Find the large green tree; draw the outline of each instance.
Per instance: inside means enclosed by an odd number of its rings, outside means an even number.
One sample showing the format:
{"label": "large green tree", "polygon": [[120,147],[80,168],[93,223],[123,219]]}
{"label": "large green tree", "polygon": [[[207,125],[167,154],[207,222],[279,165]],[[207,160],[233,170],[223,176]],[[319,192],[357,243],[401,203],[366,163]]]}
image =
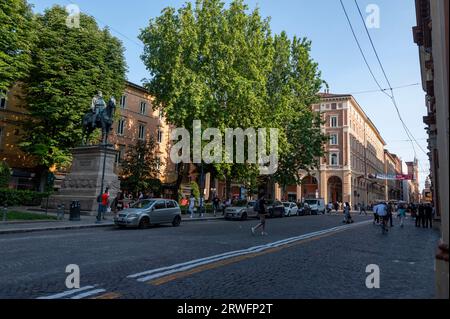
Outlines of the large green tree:
{"label": "large green tree", "polygon": [[25,77],[28,73],[31,62],[31,55],[30,55],[36,34],[34,27],[34,17],[30,6],[26,0],[9,0],[5,1],[0,1],[0,88],[0,93],[5,92],[17,81]]}
{"label": "large green tree", "polygon": [[38,38],[33,49],[31,70],[25,84],[28,111],[31,115],[30,119],[24,126],[26,133],[21,145],[24,150],[37,158],[44,168],[67,163],[70,159],[70,149],[80,143],[82,133],[81,122],[82,116],[89,110],[92,96],[100,89],[106,98],[113,96],[117,98],[124,93],[126,65],[123,54],[124,50],[120,41],[111,35],[108,29],[100,29],[93,18],[84,14],[80,15],[80,28],[66,26],[67,13],[63,7],[55,6],[36,17]]}
{"label": "large green tree", "polygon": [[[295,180],[296,170],[310,167],[315,157],[321,155],[321,133],[310,106],[316,99],[322,82],[317,64],[310,58],[310,43],[304,39],[289,39],[285,33],[273,36],[270,29],[269,19],[262,19],[258,9],[251,11],[242,0],[233,0],[227,8],[221,0],[197,0],[194,5],[188,2],[178,10],[167,7],[158,18],[150,20],[149,26],[142,31],[140,38],[146,46],[142,58],[151,76],[146,85],[158,104],[162,106],[169,122],[174,125],[192,130],[193,120],[201,120],[203,128],[218,128],[224,133],[225,128],[276,128],[280,130],[280,166],[288,168],[285,173],[273,176],[273,181]],[[258,169],[257,165],[219,163],[214,166],[215,174],[253,186]],[[304,140],[289,133],[293,129],[302,129]],[[291,155],[306,150],[305,154],[293,160]]]}

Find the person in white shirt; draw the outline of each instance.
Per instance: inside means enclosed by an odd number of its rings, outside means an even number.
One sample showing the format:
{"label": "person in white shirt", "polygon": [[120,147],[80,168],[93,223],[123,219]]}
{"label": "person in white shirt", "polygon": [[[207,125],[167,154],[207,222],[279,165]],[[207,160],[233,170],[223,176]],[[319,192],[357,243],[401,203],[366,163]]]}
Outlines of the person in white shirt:
{"label": "person in white shirt", "polygon": [[194,218],[194,213],[196,200],[193,194],[192,194],[189,201],[189,208],[190,218]]}

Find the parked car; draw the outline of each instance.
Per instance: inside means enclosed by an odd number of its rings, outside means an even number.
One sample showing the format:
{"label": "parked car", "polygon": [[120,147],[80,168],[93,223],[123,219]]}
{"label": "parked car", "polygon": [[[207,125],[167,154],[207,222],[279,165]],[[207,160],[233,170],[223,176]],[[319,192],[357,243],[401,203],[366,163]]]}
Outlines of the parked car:
{"label": "parked car", "polygon": [[249,218],[257,218],[259,213],[255,211],[254,208],[256,201],[251,201],[249,202],[243,201],[235,203],[232,207],[225,208],[225,218],[228,220],[246,220]]}
{"label": "parked car", "polygon": [[311,210],[311,214],[313,215],[324,214],[326,213],[326,207],[324,199],[306,199],[308,200],[304,200],[304,203],[308,204]]}
{"label": "parked car", "polygon": [[134,203],[128,208],[119,213],[114,219],[114,224],[122,228],[130,227],[147,228],[152,225],[156,225],[170,223],[175,227],[181,226],[181,209],[176,201],[163,199],[145,199]]}
{"label": "parked car", "polygon": [[283,202],[285,212],[285,216],[288,217],[294,216],[298,216],[298,207],[295,203],[289,202]]}
{"label": "parked car", "polygon": [[304,203],[299,203],[298,208],[298,215],[301,216],[307,216],[312,214],[310,206],[306,203],[302,202]]}
{"label": "parked car", "polygon": [[278,201],[266,201],[266,209],[268,213],[270,218],[274,218],[276,217],[281,218],[285,216],[285,207],[282,202]]}

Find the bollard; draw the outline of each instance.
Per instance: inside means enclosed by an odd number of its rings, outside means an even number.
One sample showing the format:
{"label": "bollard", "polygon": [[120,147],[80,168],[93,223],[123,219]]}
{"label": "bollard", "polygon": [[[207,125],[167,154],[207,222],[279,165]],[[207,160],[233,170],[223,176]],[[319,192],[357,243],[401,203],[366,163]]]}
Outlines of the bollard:
{"label": "bollard", "polygon": [[3,222],[6,222],[7,220],[7,205],[4,205],[3,210]]}
{"label": "bollard", "polygon": [[57,210],[57,219],[59,220],[63,220],[64,218],[64,204],[60,205],[58,205]]}
{"label": "bollard", "polygon": [[61,215],[62,219],[63,220],[64,220],[65,210],[65,204],[63,204],[61,205],[62,213],[62,217]]}

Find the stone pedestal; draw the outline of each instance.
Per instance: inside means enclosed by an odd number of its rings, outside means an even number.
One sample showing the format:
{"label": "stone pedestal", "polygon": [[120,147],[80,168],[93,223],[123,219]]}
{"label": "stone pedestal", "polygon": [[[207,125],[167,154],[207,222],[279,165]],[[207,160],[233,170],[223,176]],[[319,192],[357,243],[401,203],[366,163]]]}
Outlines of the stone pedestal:
{"label": "stone pedestal", "polygon": [[[104,146],[99,146],[93,146],[79,147],[72,150],[73,160],[71,171],[66,177],[59,192],[50,197],[49,204],[49,208],[55,208],[60,204],[64,204],[66,212],[69,212],[71,201],[79,201],[81,205],[81,212],[96,215],[98,209],[97,196],[107,187],[109,187],[110,195],[110,202],[114,199],[120,189],[120,182],[118,177],[114,172],[114,167],[116,152],[112,145]],[[101,191],[103,166],[106,154],[104,182],[103,190]]]}

